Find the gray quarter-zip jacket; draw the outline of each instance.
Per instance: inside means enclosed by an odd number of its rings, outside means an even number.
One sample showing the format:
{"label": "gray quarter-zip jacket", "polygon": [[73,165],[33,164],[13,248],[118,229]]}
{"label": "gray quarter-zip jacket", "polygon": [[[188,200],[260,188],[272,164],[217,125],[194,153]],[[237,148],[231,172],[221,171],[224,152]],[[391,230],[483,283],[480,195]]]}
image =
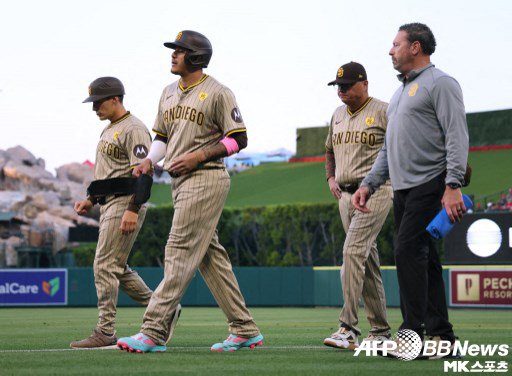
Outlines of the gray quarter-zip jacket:
{"label": "gray quarter-zip jacket", "polygon": [[446,183],[456,183],[463,184],[468,155],[469,141],[465,110],[461,88],[455,79],[438,69],[431,63],[424,67],[410,72],[408,79],[403,75],[398,76],[402,84],[392,97],[387,111],[388,125],[384,144],[370,172],[360,185],[368,186],[371,194],[390,177],[394,191],[412,188],[427,182],[446,171]]}

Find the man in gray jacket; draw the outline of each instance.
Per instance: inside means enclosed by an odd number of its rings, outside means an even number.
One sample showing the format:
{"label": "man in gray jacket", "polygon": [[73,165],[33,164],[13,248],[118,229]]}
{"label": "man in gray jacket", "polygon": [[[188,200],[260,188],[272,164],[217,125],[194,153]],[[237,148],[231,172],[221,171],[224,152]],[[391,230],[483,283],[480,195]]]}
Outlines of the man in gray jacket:
{"label": "man in gray jacket", "polygon": [[414,330],[423,340],[425,332],[433,341],[447,340],[454,344],[455,336],[448,315],[440,260],[433,240],[425,229],[444,205],[451,220],[458,221],[466,209],[463,202],[461,190],[467,163],[469,140],[461,88],[455,79],[434,67],[429,58],[435,50],[436,42],[431,30],[425,24],[413,23],[400,26],[390,51],[394,68],[400,72],[398,78],[402,83],[391,99],[388,109],[388,125],[385,142],[372,169],[352,198],[355,208],[364,212],[368,210],[366,204],[371,194],[390,177],[394,192],[394,212],[396,229],[395,254],[403,322],[400,328]]}

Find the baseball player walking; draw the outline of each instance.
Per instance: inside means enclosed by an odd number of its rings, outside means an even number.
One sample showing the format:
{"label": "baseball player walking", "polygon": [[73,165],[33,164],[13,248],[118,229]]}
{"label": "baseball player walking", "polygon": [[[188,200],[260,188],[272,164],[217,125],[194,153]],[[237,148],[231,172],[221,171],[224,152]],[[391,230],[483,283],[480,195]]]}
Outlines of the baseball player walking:
{"label": "baseball player walking", "polygon": [[425,24],[412,23],[400,26],[390,51],[394,68],[399,71],[400,86],[391,99],[387,113],[389,122],[385,143],[372,169],[352,199],[355,207],[364,212],[368,210],[367,201],[370,196],[376,194],[380,185],[390,177],[394,192],[394,212],[396,229],[395,256],[400,293],[400,301],[403,320],[400,329],[412,329],[423,339],[425,332],[434,341],[447,340],[454,343],[455,337],[448,315],[441,265],[434,242],[425,229],[443,205],[452,221],[459,220],[465,210],[461,190],[466,170],[469,144],[468,132],[461,88],[455,79],[434,67],[429,57],[435,51],[436,43],[433,33]]}
{"label": "baseball player walking", "polygon": [[331,193],[338,200],[340,213],[346,236],[343,251],[343,264],[341,270],[341,278],[344,302],[339,319],[341,328],[323,341],[325,345],[338,348],[354,350],[359,345],[358,336],[362,334],[358,326],[358,317],[359,301],[362,295],[368,320],[371,326],[367,341],[384,341],[390,339],[390,327],[387,320],[385,298],[376,243],[376,239],[389,212],[392,201],[392,190],[388,181],[368,202],[369,212],[365,213],[355,210],[350,199],[370,170],[384,141],[387,124],[386,110],[388,104],[368,95],[368,84],[366,71],[360,63],[350,62],[338,68],[336,79],[327,85],[337,85],[339,97],[344,104],[336,109],[331,119],[326,145],[326,175]]}
{"label": "baseball player walking", "polygon": [[135,175],[151,169],[152,165],[165,157],[164,167],[172,176],[172,195],[174,210],[172,225],[165,250],[165,263],[164,278],[154,293],[144,316],[141,332],[131,337],[120,338],[118,348],[134,352],[158,352],[166,350],[165,341],[166,325],[194,275],[198,269],[228,321],[230,334],[224,342],[213,344],[211,351],[235,351],[245,347],[252,348],[262,345],[263,337],[246,307],[226,251],[219,242],[216,228],[230,187],[230,179],[221,158],[233,154],[247,146],[246,128],[232,92],[212,77],[202,73],[209,63],[212,53],[212,46],[206,36],[194,31],[186,30],[178,33],[175,41],[163,44],[173,50],[171,72],[182,78],[163,89],[154,129],[157,135],[151,146],[148,158],[134,171]]}
{"label": "baseball player walking", "polygon": [[[132,180],[132,168],[146,158],[151,142],[150,134],[144,124],[124,108],[123,101],[125,90],[121,81],[113,77],[101,77],[92,82],[89,88],[89,96],[83,103],[93,102],[92,108],[101,120],[109,120],[110,124],[103,130],[96,151],[95,180],[89,188],[89,196],[84,200],[75,203],[75,211],[80,215],[84,215],[97,203],[101,203],[99,237],[94,262],[94,275],[98,299],[99,321],[91,336],[80,341],[71,342],[70,346],[74,348],[89,348],[115,345],[117,341],[114,328],[119,287],[137,302],[147,306],[152,292],[136,272],[127,265],[128,256],[144,220],[146,207],[137,202],[125,183]],[[180,312],[171,320],[174,326]]]}

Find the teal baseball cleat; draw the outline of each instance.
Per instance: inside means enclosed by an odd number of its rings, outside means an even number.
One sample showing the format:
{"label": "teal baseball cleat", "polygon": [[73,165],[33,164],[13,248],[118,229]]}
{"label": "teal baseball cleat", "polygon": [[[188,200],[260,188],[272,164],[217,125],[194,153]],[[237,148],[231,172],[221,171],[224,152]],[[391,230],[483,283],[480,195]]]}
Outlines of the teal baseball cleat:
{"label": "teal baseball cleat", "polygon": [[152,339],[142,333],[139,333],[133,336],[120,338],[117,342],[117,347],[122,350],[126,350],[128,352],[135,352],[139,353],[152,352],[165,352],[167,348],[163,345],[156,345]]}
{"label": "teal baseball cleat", "polygon": [[252,349],[258,346],[263,346],[263,335],[258,335],[253,337],[247,338],[240,337],[235,335],[230,335],[224,342],[215,344],[211,347],[211,351],[216,352],[233,352],[238,350],[244,347],[247,347]]}

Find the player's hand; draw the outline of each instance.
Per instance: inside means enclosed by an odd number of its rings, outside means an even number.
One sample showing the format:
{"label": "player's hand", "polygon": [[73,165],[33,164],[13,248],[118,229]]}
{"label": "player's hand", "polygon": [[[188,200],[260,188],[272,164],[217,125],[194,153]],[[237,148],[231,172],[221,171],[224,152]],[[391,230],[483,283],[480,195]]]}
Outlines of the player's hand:
{"label": "player's hand", "polygon": [[456,222],[460,221],[463,215],[467,211],[463,201],[462,193],[460,188],[453,189],[448,186],[446,186],[444,194],[441,202],[446,211],[451,222]]}
{"label": "player's hand", "polygon": [[189,173],[196,169],[198,165],[206,159],[204,151],[198,150],[193,152],[182,155],[176,158],[171,162],[171,166],[169,172],[174,177]]}
{"label": "player's hand", "polygon": [[145,159],[142,163],[137,166],[133,169],[132,174],[133,176],[138,177],[142,174],[146,174],[152,176],[154,171],[153,162],[149,159]]}
{"label": "player's hand", "polygon": [[122,233],[126,235],[131,233],[135,231],[137,224],[138,218],[138,214],[128,210],[125,210],[125,211],[122,218],[120,229]]}
{"label": "player's hand", "polygon": [[79,215],[85,215],[93,206],[92,202],[89,200],[88,199],[84,200],[75,202],[74,207],[75,212]]}
{"label": "player's hand", "polygon": [[340,187],[338,183],[337,184],[334,177],[330,177],[328,181],[330,191],[334,197],[335,198],[339,200],[341,198],[342,192]]}
{"label": "player's hand", "polygon": [[356,209],[364,213],[369,213],[369,209],[365,206],[370,196],[369,188],[366,186],[362,186],[353,194],[352,199],[352,203]]}

